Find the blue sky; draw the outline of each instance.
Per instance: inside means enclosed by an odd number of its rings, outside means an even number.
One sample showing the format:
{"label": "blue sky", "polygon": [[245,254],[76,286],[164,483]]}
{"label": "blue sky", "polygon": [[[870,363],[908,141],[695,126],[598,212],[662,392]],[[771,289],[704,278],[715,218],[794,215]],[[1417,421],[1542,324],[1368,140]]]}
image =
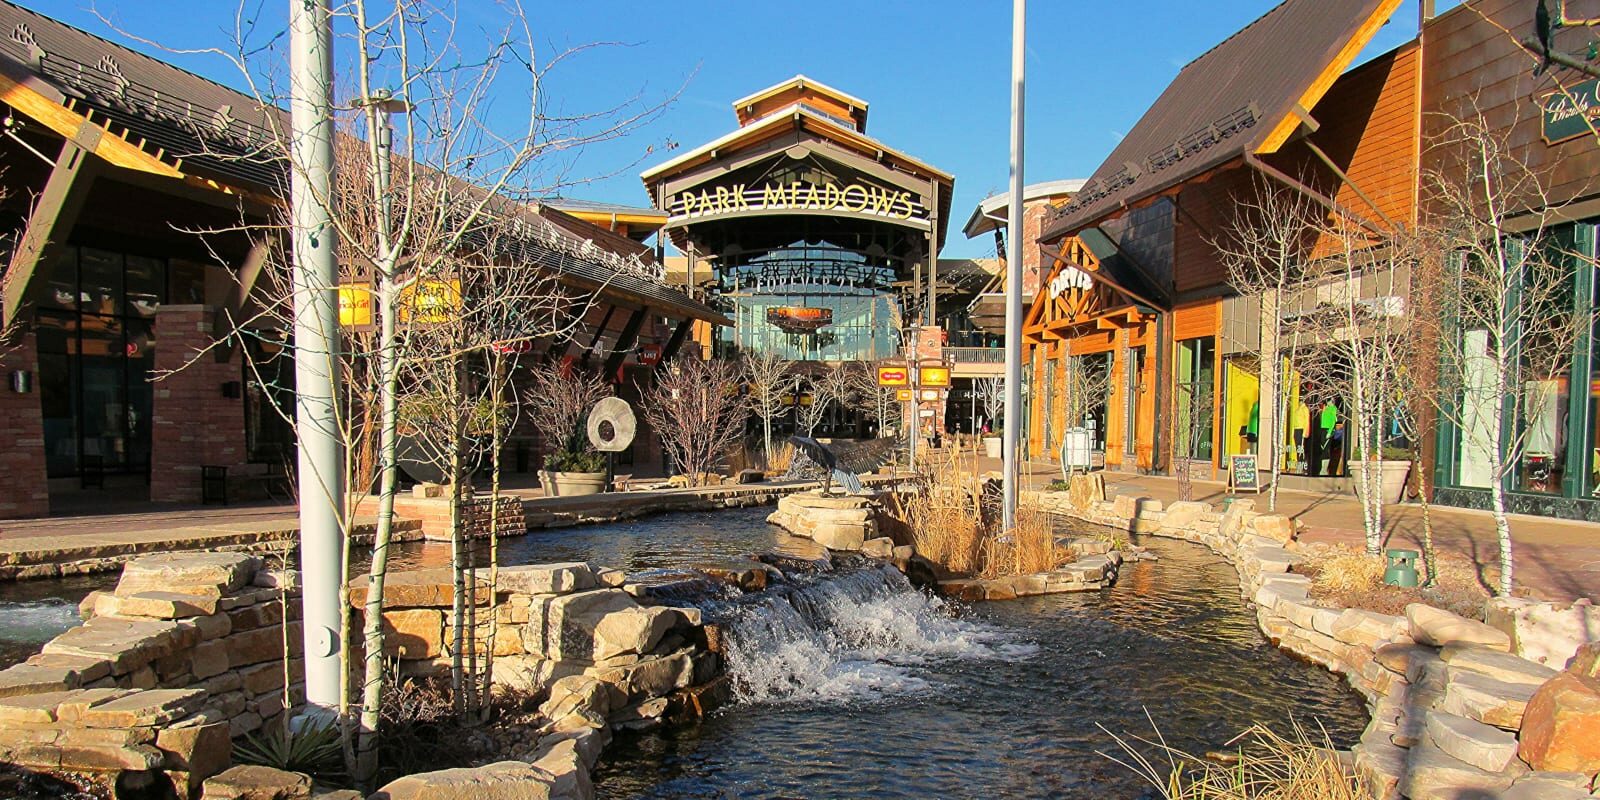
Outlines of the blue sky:
{"label": "blue sky", "polygon": [[[946,257],[992,255],[992,239],[962,239],[958,228],[979,200],[1004,188],[1007,180],[1011,3],[1000,0],[810,0],[806,2],[683,0],[667,3],[527,0],[535,43],[545,54],[596,41],[619,44],[586,51],[557,70],[546,89],[567,110],[598,109],[637,95],[648,104],[679,94],[657,119],[623,139],[590,145],[566,170],[596,179],[566,191],[575,197],[648,206],[638,172],[666,158],[664,146],[694,147],[735,128],[730,101],[800,72],[870,101],[869,134],[956,175],[956,196]],[[1138,3],[1097,0],[1035,0],[1030,4],[1026,176],[1029,182],[1089,176],[1182,66],[1274,6],[1277,0],[1146,0]],[[19,0],[21,4],[230,85],[242,85],[231,64],[214,55],[165,53],[130,39],[106,24],[177,50],[221,46],[233,26],[236,5],[228,0]],[[1362,59],[1404,43],[1416,33],[1416,0],[1407,0]],[[495,28],[501,5],[490,0],[461,0],[461,36]],[[289,0],[246,0],[260,5],[261,28],[282,30]],[[515,110],[492,108],[516,125]]]}

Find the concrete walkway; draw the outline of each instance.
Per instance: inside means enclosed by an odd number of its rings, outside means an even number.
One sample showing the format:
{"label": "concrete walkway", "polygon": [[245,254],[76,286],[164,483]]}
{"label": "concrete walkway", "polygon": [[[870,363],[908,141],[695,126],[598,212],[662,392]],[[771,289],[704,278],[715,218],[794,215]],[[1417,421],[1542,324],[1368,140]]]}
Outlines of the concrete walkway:
{"label": "concrete walkway", "polygon": [[[1600,601],[1600,524],[1512,514],[1511,520],[1516,583],[1552,601],[1588,598]],[[1353,495],[1282,490],[1278,493],[1276,510],[1305,523],[1301,541],[1338,543],[1361,547],[1364,539],[1361,505]],[[1436,550],[1462,555],[1478,565],[1481,577],[1498,564],[1499,550],[1492,516],[1488,512],[1433,505],[1431,512]],[[1413,503],[1387,505],[1384,512],[1385,546],[1421,550],[1422,506]],[[1142,495],[1168,503],[1180,498],[1177,478],[1106,472],[1106,494]],[[1196,480],[1192,486],[1192,499],[1215,504],[1228,496],[1224,483]],[[1059,477],[1059,473],[1034,472],[1030,480],[1037,486]],[[1255,498],[1257,510],[1266,510],[1267,496],[1242,495]]]}
{"label": "concrete walkway", "polygon": [[[115,568],[120,561],[137,554],[250,546],[292,541],[298,535],[298,522],[294,505],[263,504],[246,506],[173,508],[137,513],[0,521],[0,579],[39,577]],[[506,493],[521,498],[528,529],[618,520],[664,512],[752,505],[774,502],[778,496],[819,486],[816,482],[790,481],[698,488],[669,488],[579,497],[544,497],[537,488],[511,488]],[[397,519],[397,530],[420,537],[420,521]],[[357,534],[370,534],[376,518],[357,517]],[[880,477],[866,482],[876,483],[888,480]]]}

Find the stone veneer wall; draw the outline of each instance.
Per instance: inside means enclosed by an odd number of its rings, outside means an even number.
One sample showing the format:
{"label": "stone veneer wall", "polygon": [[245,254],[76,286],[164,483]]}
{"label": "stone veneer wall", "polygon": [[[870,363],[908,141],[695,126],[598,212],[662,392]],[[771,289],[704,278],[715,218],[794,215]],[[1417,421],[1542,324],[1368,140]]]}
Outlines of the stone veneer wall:
{"label": "stone veneer wall", "polygon": [[[36,336],[30,331],[17,334],[10,341],[0,341],[0,475],[6,476],[7,488],[0,496],[0,519],[45,516],[50,512],[37,356]],[[34,386],[32,392],[19,394],[11,390],[10,377],[14,370],[28,373]]]}
{"label": "stone veneer wall", "polygon": [[[163,305],[157,312],[156,328],[161,339],[155,355],[155,374],[164,376],[153,385],[150,498],[154,502],[199,503],[202,498],[200,474],[202,465],[223,465],[235,472],[247,462],[243,397],[228,399],[222,392],[223,384],[243,381],[240,353],[220,350],[206,350],[215,344],[212,329],[213,310],[201,305]],[[216,355],[228,352],[229,360],[218,362]]]}
{"label": "stone veneer wall", "polygon": [[[1106,501],[1098,475],[1075,477],[1069,492],[1028,492],[1025,499],[1058,514],[1131,532],[1174,537],[1206,546],[1228,560],[1239,573],[1241,595],[1254,606],[1261,629],[1274,644],[1340,674],[1366,698],[1372,718],[1353,752],[1355,765],[1380,798],[1410,797],[1414,800],[1459,800],[1479,797],[1506,800],[1558,800],[1587,797],[1594,773],[1533,771],[1519,759],[1519,738],[1529,700],[1558,673],[1548,666],[1513,653],[1513,636],[1506,631],[1421,604],[1412,604],[1403,618],[1357,609],[1325,608],[1308,599],[1309,578],[1288,571],[1300,560],[1294,549],[1294,521],[1281,515],[1256,513],[1252,499],[1236,499],[1221,513],[1205,503],[1176,502],[1168,506],[1147,498],[1120,496]],[[1555,623],[1543,622],[1521,602],[1512,604],[1523,620],[1522,638],[1567,654],[1554,659],[1564,665],[1584,639],[1553,645],[1549,631],[1569,624],[1564,616]],[[1502,611],[1499,618],[1515,621],[1516,613]]]}

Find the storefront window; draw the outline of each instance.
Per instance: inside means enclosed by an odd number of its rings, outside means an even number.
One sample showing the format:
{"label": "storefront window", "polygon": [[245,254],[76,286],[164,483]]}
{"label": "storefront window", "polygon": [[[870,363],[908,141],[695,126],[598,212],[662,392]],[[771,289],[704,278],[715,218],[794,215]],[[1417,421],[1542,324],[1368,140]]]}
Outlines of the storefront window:
{"label": "storefront window", "polygon": [[1214,403],[1215,338],[1203,338],[1178,342],[1176,399],[1177,407],[1177,452],[1184,458],[1209,461],[1213,458],[1212,438]]}
{"label": "storefront window", "polygon": [[1259,360],[1256,356],[1235,356],[1225,358],[1224,384],[1223,457],[1256,452],[1260,434],[1260,393]]}
{"label": "storefront window", "polygon": [[1067,405],[1066,418],[1068,427],[1084,427],[1090,431],[1091,450],[1104,454],[1106,447],[1106,433],[1107,411],[1111,387],[1111,353],[1101,353],[1072,357],[1069,361],[1065,399]]}

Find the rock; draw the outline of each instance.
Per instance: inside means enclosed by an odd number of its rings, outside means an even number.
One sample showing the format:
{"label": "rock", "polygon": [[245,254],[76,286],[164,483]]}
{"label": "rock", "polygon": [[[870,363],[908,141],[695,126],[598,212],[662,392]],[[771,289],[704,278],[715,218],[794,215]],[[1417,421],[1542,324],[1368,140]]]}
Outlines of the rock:
{"label": "rock", "polygon": [[561,742],[571,741],[586,769],[592,770],[606,746],[613,739],[609,726],[551,733],[541,738],[538,747],[527,760],[537,762]]}
{"label": "rock", "polygon": [[1521,683],[1539,686],[1557,674],[1555,670],[1512,654],[1476,645],[1450,645],[1441,649],[1440,657],[1452,666],[1468,670],[1510,683]]}
{"label": "rock", "polygon": [[[112,675],[128,674],[175,650],[185,636],[175,621],[96,617],[84,625],[70,629],[44,645],[41,652],[48,654],[76,656],[109,662]],[[194,630],[194,639],[198,640],[198,631]]]}
{"label": "rock", "polygon": [[240,553],[184,552],[142,556],[125,564],[115,594],[129,596],[148,591],[161,592],[181,591],[187,594],[220,596],[234,591],[246,585],[260,568],[260,561],[257,557]]}
{"label": "rock", "polygon": [[602,568],[594,571],[596,581],[599,586],[618,588],[622,587],[626,582],[626,574],[623,570],[608,568]]}
{"label": "rock", "polygon": [[224,770],[231,763],[232,743],[229,734],[229,727],[224,721],[209,724],[161,729],[156,735],[155,746],[164,754],[164,768],[189,772],[195,779],[203,780]]}
{"label": "rock", "polygon": [[588,564],[580,562],[504,567],[499,570],[498,587],[499,591],[526,594],[563,594],[591,589],[597,585],[596,576]]}
{"label": "rock", "polygon": [[0,725],[47,725],[57,720],[57,707],[63,703],[71,701],[79,695],[77,691],[65,691],[33,695],[17,696],[0,699]]}
{"label": "rock", "polygon": [[1503,632],[1483,623],[1461,617],[1455,614],[1420,603],[1413,603],[1406,606],[1405,612],[1410,628],[1410,635],[1416,643],[1439,647],[1454,644],[1476,644],[1502,651],[1510,651],[1510,637]]}
{"label": "rock", "polygon": [[670,703],[665,697],[651,699],[619,710],[611,716],[610,723],[613,728],[619,730],[644,731],[653,729],[660,726]]}
{"label": "rock", "polygon": [[264,766],[243,765],[232,767],[204,781],[203,800],[308,800],[312,797],[311,780],[307,775],[279,770]]}
{"label": "rock", "polygon": [[[610,689],[601,681],[586,675],[574,675],[559,679],[551,686],[549,698],[540,706],[539,713],[553,724],[566,722],[575,717],[585,725],[592,727],[604,727],[612,707]],[[567,724],[559,729],[572,730],[575,726]]]}
{"label": "rock", "polygon": [[611,612],[600,619],[593,632],[593,660],[599,660],[625,654],[645,654],[651,652],[665,635],[681,617],[676,610],[663,607],[633,607]]}
{"label": "rock", "polygon": [[1600,678],[1600,642],[1589,642],[1580,646],[1574,655],[1566,664],[1565,671],[1584,677],[1593,678]]}
{"label": "rock", "polygon": [[693,569],[716,581],[736,586],[746,591],[759,591],[766,588],[771,578],[771,567],[758,561],[743,559],[730,559],[725,561],[700,564],[694,564]]}
{"label": "rock", "polygon": [[1436,650],[1412,643],[1392,643],[1381,646],[1374,651],[1374,660],[1383,667],[1401,676],[1408,675],[1410,663],[1420,658],[1436,659]]}
{"label": "rock", "polygon": [[[382,602],[385,610],[403,608],[449,608],[453,606],[454,594],[453,576],[449,568],[433,568],[429,569],[391,572],[385,577]],[[348,591],[350,604],[358,607],[365,606],[370,576],[362,575],[352,580]],[[480,579],[470,601],[485,606],[490,600],[490,589],[486,580]]]}
{"label": "rock", "polygon": [[[13,665],[0,672],[0,698],[76,689],[94,679],[84,679],[85,672],[78,667],[66,664],[50,665],[24,663]],[[91,660],[91,663],[103,665],[105,674],[109,674],[109,666],[107,662]]]}
{"label": "rock", "polygon": [[108,594],[102,593],[97,596],[95,604],[95,615],[104,615],[126,617],[143,617],[161,619],[179,619],[206,616],[216,613],[219,598],[215,596],[188,594],[164,591],[143,591],[128,595]]}
{"label": "rock", "polygon": [[1496,796],[1496,800],[1592,800],[1593,796],[1588,792],[1563,780],[1542,778],[1535,772],[1518,780],[1508,789]]}
{"label": "rock", "polygon": [[1529,701],[1522,720],[1520,754],[1523,760],[1538,770],[1555,771],[1574,771],[1592,775],[1600,771],[1600,680],[1563,672],[1540,687]]}
{"label": "rock", "polygon": [[1527,703],[1534,694],[1535,687],[1525,684],[1515,684],[1497,680],[1474,672],[1452,667],[1448,669],[1448,680],[1440,710],[1509,730],[1519,729]]}
{"label": "rock", "polygon": [[1429,741],[1423,741],[1410,749],[1407,757],[1406,770],[1399,782],[1399,791],[1411,800],[1465,800],[1469,798],[1495,798],[1498,792],[1510,787],[1516,775],[1488,772],[1454,758]]}
{"label": "rock", "polygon": [[383,611],[384,651],[386,655],[412,660],[436,658],[444,653],[445,628],[443,611],[431,609],[411,609],[389,610]]}
{"label": "rock", "polygon": [[1094,504],[1105,500],[1103,477],[1100,473],[1089,473],[1070,476],[1068,488],[1068,500],[1072,507],[1080,512],[1084,512],[1091,508]]}
{"label": "rock", "polygon": [[832,550],[857,552],[868,539],[877,538],[876,510],[870,498],[858,496],[823,496],[818,492],[802,492],[784,496],[779,500],[777,509],[767,520],[796,535],[811,539]]}
{"label": "rock", "polygon": [[861,551],[865,556],[876,558],[891,558],[894,554],[895,546],[892,539],[887,537],[880,537],[863,543]]}
{"label": "rock", "polygon": [[1426,732],[1432,742],[1442,751],[1458,760],[1488,772],[1501,772],[1517,757],[1517,740],[1515,735],[1480,722],[1444,712],[1434,711],[1426,714]]}
{"label": "rock", "polygon": [[554,800],[587,800],[595,795],[589,774],[589,769],[575,739],[568,738],[555,740],[547,748],[541,743],[541,753],[537,753],[532,766],[549,774],[549,795]]}
{"label": "rock", "polygon": [[[552,793],[553,776],[538,766],[520,761],[505,761],[474,768],[460,768],[410,775],[391,782],[369,796],[368,800],[453,800],[457,798],[476,800],[554,800],[563,796]],[[575,800],[583,795],[567,795]]]}
{"label": "rock", "polygon": [[1340,642],[1370,648],[1377,647],[1379,643],[1390,639],[1404,628],[1405,620],[1394,616],[1352,608],[1343,611],[1333,625],[1331,635]]}
{"label": "rock", "polygon": [[1297,533],[1294,520],[1288,516],[1276,514],[1263,514],[1254,519],[1252,525],[1253,532],[1257,535],[1270,539],[1280,544],[1287,544],[1295,539]]}
{"label": "rock", "polygon": [[559,660],[593,660],[596,642],[595,632],[602,619],[611,613],[639,607],[631,595],[621,589],[600,589],[550,598],[546,606],[542,640],[530,626],[524,630],[523,644],[529,653]]}
{"label": "rock", "polygon": [[202,690],[171,689],[132,692],[106,702],[93,705],[82,712],[81,719],[84,725],[90,727],[115,728],[162,725],[190,715],[204,703],[206,696]]}

